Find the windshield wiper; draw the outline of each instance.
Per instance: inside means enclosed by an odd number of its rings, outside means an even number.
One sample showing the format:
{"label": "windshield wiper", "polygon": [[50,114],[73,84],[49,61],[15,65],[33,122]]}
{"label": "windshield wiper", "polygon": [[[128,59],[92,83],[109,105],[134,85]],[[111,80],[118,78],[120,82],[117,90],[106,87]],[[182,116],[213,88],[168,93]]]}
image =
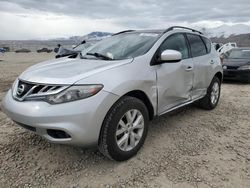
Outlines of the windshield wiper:
{"label": "windshield wiper", "polygon": [[105,60],[113,60],[113,59],[107,56],[96,52],[97,53],[87,53],[86,55],[94,56],[98,58],[101,58]]}
{"label": "windshield wiper", "polygon": [[82,55],[82,52],[78,53],[80,54],[80,58],[83,59],[88,59],[88,58]]}

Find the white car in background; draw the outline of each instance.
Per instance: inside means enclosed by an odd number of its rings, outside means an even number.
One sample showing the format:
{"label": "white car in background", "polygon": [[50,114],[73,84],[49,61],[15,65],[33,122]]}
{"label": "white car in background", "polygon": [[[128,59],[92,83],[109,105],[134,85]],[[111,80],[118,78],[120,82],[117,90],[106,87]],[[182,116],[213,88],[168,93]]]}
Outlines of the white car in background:
{"label": "white car in background", "polygon": [[220,47],[217,51],[218,51],[220,55],[222,55],[234,48],[237,48],[237,45],[234,41],[234,43],[228,42],[230,43],[227,43]]}

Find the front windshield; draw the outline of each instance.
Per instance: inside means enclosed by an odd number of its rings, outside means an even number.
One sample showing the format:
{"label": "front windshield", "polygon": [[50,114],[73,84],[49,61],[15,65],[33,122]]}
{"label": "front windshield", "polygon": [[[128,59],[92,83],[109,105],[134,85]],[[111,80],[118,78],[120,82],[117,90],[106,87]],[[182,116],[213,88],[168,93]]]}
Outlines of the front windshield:
{"label": "front windshield", "polygon": [[225,54],[225,58],[228,59],[250,59],[250,48],[249,50],[247,49],[234,49],[230,51]]}
{"label": "front windshield", "polygon": [[89,55],[96,56],[95,59],[96,58],[105,59],[101,57],[106,57],[105,61],[106,60],[117,60],[128,59],[143,55],[144,54],[150,50],[150,49],[158,39],[159,35],[158,33],[125,33],[123,34],[115,35],[111,37],[105,39],[99,42],[88,50],[82,52],[83,58],[87,58],[91,56]]}

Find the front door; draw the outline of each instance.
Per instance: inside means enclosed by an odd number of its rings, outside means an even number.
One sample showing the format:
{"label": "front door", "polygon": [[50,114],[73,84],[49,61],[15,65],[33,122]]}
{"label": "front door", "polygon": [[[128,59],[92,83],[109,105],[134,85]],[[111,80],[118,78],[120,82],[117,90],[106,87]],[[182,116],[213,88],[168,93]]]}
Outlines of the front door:
{"label": "front door", "polygon": [[170,109],[174,107],[185,103],[192,100],[191,95],[193,84],[194,73],[193,71],[194,67],[192,58],[188,58],[190,57],[186,39],[184,35],[180,33],[172,35],[165,40],[160,47],[157,53],[161,54],[164,50],[171,49],[176,50],[182,53],[182,59],[180,62],[176,62],[164,63],[156,66],[157,78],[158,100],[158,113],[159,115]]}

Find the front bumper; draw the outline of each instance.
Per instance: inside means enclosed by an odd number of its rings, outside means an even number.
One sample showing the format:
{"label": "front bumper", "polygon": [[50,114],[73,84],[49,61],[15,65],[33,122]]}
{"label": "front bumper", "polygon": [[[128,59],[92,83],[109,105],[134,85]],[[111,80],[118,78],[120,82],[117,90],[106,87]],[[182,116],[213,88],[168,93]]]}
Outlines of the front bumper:
{"label": "front bumper", "polygon": [[[69,144],[83,146],[88,146],[97,144],[102,123],[108,111],[114,103],[118,100],[118,96],[102,90],[94,96],[85,99],[67,103],[52,105],[42,101],[26,101],[20,102],[13,99],[12,95],[11,90],[9,90],[2,102],[1,108],[12,120],[16,122],[23,127],[32,131],[41,136],[42,136],[51,142],[56,143]],[[49,132],[51,130],[57,130],[65,133],[69,136],[64,138],[59,138],[55,137]]]}
{"label": "front bumper", "polygon": [[239,81],[250,82],[250,70],[235,70],[225,69],[227,70],[223,70],[224,76],[224,80],[235,80]]}

